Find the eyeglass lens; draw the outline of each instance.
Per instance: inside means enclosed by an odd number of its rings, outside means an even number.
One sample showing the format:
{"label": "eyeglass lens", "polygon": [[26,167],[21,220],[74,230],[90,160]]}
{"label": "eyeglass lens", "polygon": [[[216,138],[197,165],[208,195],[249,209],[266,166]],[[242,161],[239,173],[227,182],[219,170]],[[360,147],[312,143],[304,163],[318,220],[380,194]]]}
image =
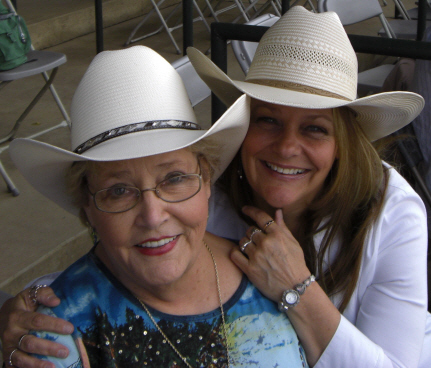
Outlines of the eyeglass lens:
{"label": "eyeglass lens", "polygon": [[184,175],[178,175],[167,179],[157,184],[155,188],[140,190],[139,188],[126,186],[116,186],[98,191],[94,194],[94,200],[97,208],[102,211],[113,213],[124,212],[134,207],[138,203],[142,192],[149,191],[154,191],[157,196],[164,201],[169,202],[179,202],[187,200],[197,194],[201,188],[201,176],[198,174],[188,174]]}

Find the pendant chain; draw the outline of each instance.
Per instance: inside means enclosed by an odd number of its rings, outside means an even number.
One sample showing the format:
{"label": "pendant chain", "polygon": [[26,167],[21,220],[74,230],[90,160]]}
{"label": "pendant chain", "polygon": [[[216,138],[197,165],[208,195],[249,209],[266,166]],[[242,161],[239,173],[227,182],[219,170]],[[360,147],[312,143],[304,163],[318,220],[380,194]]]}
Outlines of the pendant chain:
{"label": "pendant chain", "polygon": [[[223,332],[226,348],[228,367],[230,367],[230,360],[228,344],[227,337],[227,333],[224,312],[222,300],[221,296],[221,292],[218,271],[217,266],[214,255],[204,240],[204,244],[209,252],[211,256],[214,266],[216,278],[217,288],[219,301],[220,305],[222,324]],[[159,331],[166,341],[188,368],[193,368],[188,362],[186,357],[183,357],[159,326],[151,314],[144,302],[138,298],[138,300],[151,320],[157,329]]]}

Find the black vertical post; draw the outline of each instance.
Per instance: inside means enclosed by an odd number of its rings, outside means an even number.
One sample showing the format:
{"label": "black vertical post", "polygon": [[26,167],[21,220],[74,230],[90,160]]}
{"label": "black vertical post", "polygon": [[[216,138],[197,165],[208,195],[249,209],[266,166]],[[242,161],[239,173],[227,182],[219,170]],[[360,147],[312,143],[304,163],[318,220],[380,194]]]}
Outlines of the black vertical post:
{"label": "black vertical post", "polygon": [[[217,31],[216,26],[216,22],[211,23],[211,60],[222,70],[227,74],[227,43],[225,37],[220,37]],[[226,109],[226,107],[212,92],[211,103],[211,109],[212,123],[216,122]]]}
{"label": "black vertical post", "polygon": [[192,46],[193,46],[193,0],[183,0],[183,51],[183,55],[186,55],[186,51],[187,47]]}
{"label": "black vertical post", "polygon": [[286,13],[290,8],[290,0],[282,0],[282,14]]}
{"label": "black vertical post", "polygon": [[95,0],[95,14],[96,36],[96,52],[98,53],[102,51],[103,51],[104,47],[103,34],[103,17],[102,0]]}
{"label": "black vertical post", "polygon": [[426,26],[426,17],[427,9],[428,5],[426,0],[419,0],[418,6],[418,10],[417,31],[417,35],[416,40],[420,42],[423,38],[425,32]]}

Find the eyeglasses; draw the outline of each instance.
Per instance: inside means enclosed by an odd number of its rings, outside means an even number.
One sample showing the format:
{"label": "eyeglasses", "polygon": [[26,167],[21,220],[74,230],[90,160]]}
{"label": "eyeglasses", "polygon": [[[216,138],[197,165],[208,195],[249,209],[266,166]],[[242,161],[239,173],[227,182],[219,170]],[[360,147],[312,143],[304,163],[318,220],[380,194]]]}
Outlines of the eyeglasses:
{"label": "eyeglasses", "polygon": [[118,213],[125,212],[135,207],[138,203],[143,192],[150,191],[154,191],[157,197],[166,202],[171,203],[175,203],[185,201],[193,197],[200,191],[202,183],[202,178],[201,173],[197,174],[186,174],[173,176],[158,183],[155,188],[141,189],[135,187],[118,185],[91,193],[89,189],[88,190],[94,201],[96,208],[103,212],[112,213]]}

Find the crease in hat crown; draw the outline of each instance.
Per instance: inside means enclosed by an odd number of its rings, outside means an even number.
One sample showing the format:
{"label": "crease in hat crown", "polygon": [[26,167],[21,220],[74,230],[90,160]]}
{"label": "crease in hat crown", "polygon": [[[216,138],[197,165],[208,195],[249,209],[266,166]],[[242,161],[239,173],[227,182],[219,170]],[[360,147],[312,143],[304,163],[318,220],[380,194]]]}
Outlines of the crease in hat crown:
{"label": "crease in hat crown", "polygon": [[263,36],[259,44],[245,80],[248,82],[270,86],[289,89],[352,101],[356,99],[357,89],[357,74],[358,68],[357,57],[339,18],[336,12],[312,13],[299,6],[295,6],[275,23]]}
{"label": "crease in hat crown", "polygon": [[112,137],[154,127],[164,127],[194,129],[200,129],[194,112],[189,102],[188,96],[181,78],[169,62],[145,46],[134,46],[120,52],[112,51],[106,51],[96,56],[85,73],[73,97],[71,107],[71,150],[83,154],[83,145],[91,148],[93,144],[102,142]]}

